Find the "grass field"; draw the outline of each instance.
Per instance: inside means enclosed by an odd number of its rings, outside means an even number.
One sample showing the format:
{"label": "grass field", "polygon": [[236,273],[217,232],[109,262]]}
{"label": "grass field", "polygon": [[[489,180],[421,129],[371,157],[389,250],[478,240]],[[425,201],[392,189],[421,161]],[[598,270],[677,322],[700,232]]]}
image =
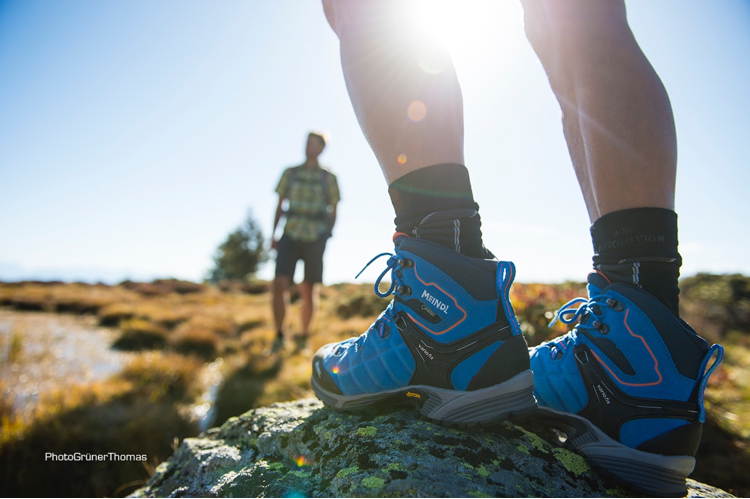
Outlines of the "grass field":
{"label": "grass field", "polygon": [[[85,315],[115,332],[113,347],[132,353],[124,368],[115,375],[86,384],[60,377],[55,388],[40,393],[31,413],[14,409],[14,387],[8,376],[0,376],[0,490],[3,495],[43,495],[124,496],[143,483],[157,464],[171,455],[177,441],[200,432],[196,408],[211,406],[215,425],[254,407],[312,396],[309,383],[311,355],[319,346],[362,333],[388,302],[374,296],[369,285],[342,284],[321,288],[315,329],[306,348],[292,342],[276,353],[271,348],[274,335],[267,284],[209,286],[174,280],[160,280],[149,283],[125,282],[115,286],[74,283],[0,283],[0,306],[12,310]],[[750,481],[745,470],[750,466],[750,310],[750,278],[700,275],[683,281],[682,315],[712,342],[721,342],[727,349],[727,358],[711,379],[706,395],[709,417],[693,478],[745,497],[750,495]],[[586,294],[582,283],[553,284],[515,284],[510,297],[529,344],[535,345],[568,330],[562,325],[546,328],[552,313],[569,299]],[[8,369],[19,371],[38,362],[23,330],[14,330],[0,338],[0,375]],[[75,464],[43,461],[45,453],[110,453],[148,455],[147,462],[88,462]],[[213,374],[222,380],[211,399],[206,400],[206,375]],[[292,291],[290,334],[298,330],[298,304]]]}

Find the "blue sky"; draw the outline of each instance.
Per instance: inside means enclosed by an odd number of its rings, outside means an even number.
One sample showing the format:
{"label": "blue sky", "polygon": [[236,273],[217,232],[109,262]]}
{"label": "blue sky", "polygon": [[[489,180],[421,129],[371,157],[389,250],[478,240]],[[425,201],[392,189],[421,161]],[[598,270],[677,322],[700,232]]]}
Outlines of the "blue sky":
{"label": "blue sky", "polygon": [[[382,175],[354,117],[343,82],[336,39],[315,0],[245,1],[5,1],[0,7],[0,279],[47,278],[117,281],[171,276],[199,281],[206,275],[214,250],[251,210],[268,236],[276,201],[274,189],[282,168],[302,162],[306,133],[311,129],[325,129],[333,139],[320,160],[339,176],[342,198],[339,220],[325,258],[325,282],[350,281],[373,254],[390,250],[393,214]],[[520,5],[514,1],[483,2],[467,0],[444,7],[451,26],[446,35],[464,93],[467,162],[484,222],[485,242],[499,257],[517,262],[519,281],[583,280],[591,265],[589,223],[562,136],[559,109],[540,65],[524,37]],[[750,273],[748,217],[750,102],[750,2],[737,0],[643,0],[627,3],[632,30],[668,89],[676,117],[679,149],[677,205],[684,276],[701,271]],[[270,264],[259,275],[270,278]],[[363,280],[375,280],[377,268]]]}

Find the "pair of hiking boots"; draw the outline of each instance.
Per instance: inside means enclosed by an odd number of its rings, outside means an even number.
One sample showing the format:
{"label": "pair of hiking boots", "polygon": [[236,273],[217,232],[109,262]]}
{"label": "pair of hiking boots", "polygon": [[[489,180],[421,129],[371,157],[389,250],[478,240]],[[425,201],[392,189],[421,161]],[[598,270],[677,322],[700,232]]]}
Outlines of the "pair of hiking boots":
{"label": "pair of hiking boots", "polygon": [[[362,336],[321,347],[313,359],[312,388],[325,404],[344,411],[360,412],[375,408],[413,406],[424,416],[439,423],[462,426],[489,425],[511,418],[536,417],[568,434],[567,447],[580,453],[617,478],[646,493],[662,496],[680,496],[686,493],[685,478],[692,472],[705,418],[703,398],[708,379],[723,357],[723,347],[709,344],[653,296],[634,286],[609,281],[604,274],[593,272],[588,277],[588,299],[578,297],[561,308],[554,319],[577,325],[570,333],[529,350],[508,297],[516,269],[511,262],[470,258],[428,241],[397,236],[395,254],[384,253],[374,259],[388,255],[387,266],[375,284],[376,295],[394,297],[386,309]],[[389,271],[391,284],[385,293],[377,287]]]}

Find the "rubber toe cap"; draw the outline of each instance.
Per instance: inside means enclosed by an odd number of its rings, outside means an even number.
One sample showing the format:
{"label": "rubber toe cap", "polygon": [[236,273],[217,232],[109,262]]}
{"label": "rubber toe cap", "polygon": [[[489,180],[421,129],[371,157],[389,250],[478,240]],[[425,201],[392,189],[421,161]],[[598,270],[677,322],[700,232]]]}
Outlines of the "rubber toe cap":
{"label": "rubber toe cap", "polygon": [[313,357],[313,372],[312,376],[318,386],[331,393],[339,395],[343,395],[343,393],[337,385],[331,375],[326,369],[323,362],[326,357],[332,354],[333,349],[337,347],[338,343],[331,343],[320,348]]}

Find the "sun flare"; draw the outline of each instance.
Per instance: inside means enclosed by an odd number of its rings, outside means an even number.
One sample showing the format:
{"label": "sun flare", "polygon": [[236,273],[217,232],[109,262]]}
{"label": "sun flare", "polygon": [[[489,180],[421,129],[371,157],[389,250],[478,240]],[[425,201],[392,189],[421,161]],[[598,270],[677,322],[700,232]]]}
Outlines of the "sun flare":
{"label": "sun flare", "polygon": [[522,11],[519,3],[505,0],[413,0],[409,4],[409,26],[424,39],[446,47],[456,65],[483,65],[490,59],[495,64],[517,44],[519,30],[523,29]]}

